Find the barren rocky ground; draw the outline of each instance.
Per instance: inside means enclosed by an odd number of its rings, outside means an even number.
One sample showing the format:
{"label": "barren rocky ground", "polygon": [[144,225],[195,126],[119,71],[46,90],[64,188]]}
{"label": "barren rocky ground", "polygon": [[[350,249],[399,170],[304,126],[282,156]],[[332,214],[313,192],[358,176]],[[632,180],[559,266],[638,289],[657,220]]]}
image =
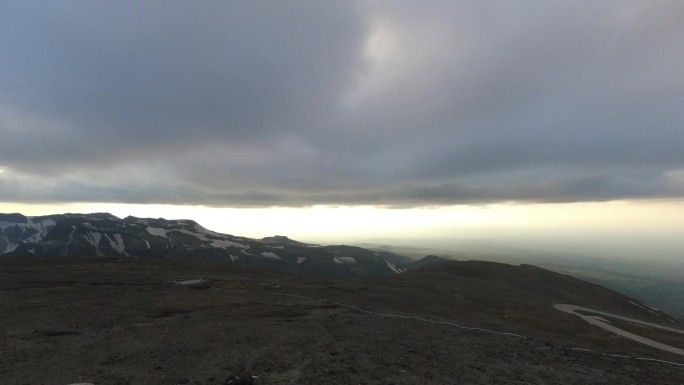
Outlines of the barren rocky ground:
{"label": "barren rocky ground", "polygon": [[[140,259],[0,259],[0,375],[2,384],[67,384],[83,382],[98,384],[223,384],[230,375],[254,375],[256,384],[684,384],[684,366],[609,356],[600,353],[652,358],[683,363],[681,357],[659,352],[592,328],[577,318],[552,310],[550,300],[569,300],[570,283],[555,293],[516,283],[518,278],[479,268],[471,271],[425,270],[377,280],[337,280],[308,278],[247,269],[231,263]],[[197,276],[209,280],[211,287],[201,290],[169,284],[170,280]],[[595,296],[581,305],[614,304],[611,311],[630,311],[609,294]],[[460,328],[456,325],[507,333],[503,334]],[[529,274],[525,268],[516,268],[516,274]],[[668,342],[682,344],[670,334]],[[519,282],[535,282],[533,277]],[[529,275],[542,274],[531,269]]]}

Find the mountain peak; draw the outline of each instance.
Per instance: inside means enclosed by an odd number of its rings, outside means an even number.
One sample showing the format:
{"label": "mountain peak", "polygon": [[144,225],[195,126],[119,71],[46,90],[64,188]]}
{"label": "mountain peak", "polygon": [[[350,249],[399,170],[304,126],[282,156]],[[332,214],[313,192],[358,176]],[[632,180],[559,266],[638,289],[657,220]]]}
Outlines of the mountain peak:
{"label": "mountain peak", "polygon": [[289,237],[281,235],[274,235],[276,236],[265,237],[261,239],[261,242],[266,244],[281,245],[295,246],[306,247],[310,245],[290,239]]}
{"label": "mountain peak", "polygon": [[0,213],[0,222],[8,222],[27,223],[29,219],[25,216],[19,213],[14,213],[4,214]]}

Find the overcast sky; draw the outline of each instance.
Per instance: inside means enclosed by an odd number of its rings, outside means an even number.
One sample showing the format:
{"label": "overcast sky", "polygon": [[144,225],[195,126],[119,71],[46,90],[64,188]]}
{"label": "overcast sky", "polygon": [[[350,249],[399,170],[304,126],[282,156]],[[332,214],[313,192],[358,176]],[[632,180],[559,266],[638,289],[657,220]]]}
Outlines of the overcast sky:
{"label": "overcast sky", "polygon": [[572,202],[684,197],[684,1],[272,1],[218,2],[158,1],[72,1],[4,1],[0,15],[0,202],[101,202],[195,204],[222,206],[383,205],[402,206],[508,202]]}

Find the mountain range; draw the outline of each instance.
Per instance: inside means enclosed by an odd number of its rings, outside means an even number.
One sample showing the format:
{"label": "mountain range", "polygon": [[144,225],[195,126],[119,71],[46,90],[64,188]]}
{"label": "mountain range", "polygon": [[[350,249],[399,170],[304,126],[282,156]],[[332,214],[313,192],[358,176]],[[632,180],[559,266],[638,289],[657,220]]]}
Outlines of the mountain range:
{"label": "mountain range", "polygon": [[421,265],[414,262],[411,258],[388,252],[379,252],[357,247],[341,245],[324,246],[294,241],[285,236],[277,236],[255,239],[218,233],[207,229],[192,220],[174,220],[128,217],[122,219],[108,213],[66,214],[28,217],[20,214],[0,214],[0,256],[38,256],[42,257],[61,256],[84,257],[88,256],[111,257],[149,257],[169,259],[186,258],[205,258],[230,261],[247,266],[267,268],[295,274],[312,274],[336,277],[361,277],[393,275]]}

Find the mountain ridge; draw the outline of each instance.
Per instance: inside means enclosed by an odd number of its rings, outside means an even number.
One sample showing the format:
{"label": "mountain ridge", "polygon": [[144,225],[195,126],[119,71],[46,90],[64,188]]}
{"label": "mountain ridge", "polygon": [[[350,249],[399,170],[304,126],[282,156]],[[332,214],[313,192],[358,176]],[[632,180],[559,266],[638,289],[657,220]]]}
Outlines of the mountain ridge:
{"label": "mountain ridge", "polygon": [[339,245],[325,246],[300,242],[281,235],[259,239],[223,234],[205,228],[195,221],[186,219],[142,218],[128,216],[122,219],[108,213],[78,214],[71,213],[29,217],[18,213],[0,215],[0,256],[14,256],[129,257],[134,256],[172,259],[179,258],[206,258],[236,262],[247,266],[267,268],[291,273],[312,274],[336,277],[384,276],[400,273],[406,270],[402,265],[412,262],[410,258],[387,252],[378,252],[353,246]]}

